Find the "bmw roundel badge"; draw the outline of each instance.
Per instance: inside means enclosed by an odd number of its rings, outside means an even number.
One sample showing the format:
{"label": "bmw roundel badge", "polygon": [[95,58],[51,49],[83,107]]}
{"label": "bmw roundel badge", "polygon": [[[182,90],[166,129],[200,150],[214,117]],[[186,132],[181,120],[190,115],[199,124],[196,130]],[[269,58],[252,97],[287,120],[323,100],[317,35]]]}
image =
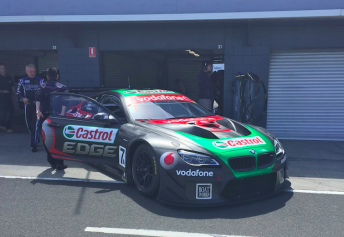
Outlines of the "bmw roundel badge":
{"label": "bmw roundel badge", "polygon": [[254,151],[256,150],[251,149],[250,148],[250,152],[253,154],[257,153]]}

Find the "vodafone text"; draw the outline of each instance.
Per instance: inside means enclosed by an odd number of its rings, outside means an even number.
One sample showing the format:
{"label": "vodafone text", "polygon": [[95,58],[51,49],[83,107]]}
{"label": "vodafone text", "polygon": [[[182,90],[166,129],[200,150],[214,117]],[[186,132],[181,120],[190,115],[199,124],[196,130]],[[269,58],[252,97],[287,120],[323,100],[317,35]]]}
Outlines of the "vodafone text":
{"label": "vodafone text", "polygon": [[192,171],[190,168],[188,171],[180,170],[176,170],[177,175],[184,176],[190,176],[197,177],[195,176],[204,177],[213,177],[213,172],[205,171],[201,171],[197,169],[196,171]]}

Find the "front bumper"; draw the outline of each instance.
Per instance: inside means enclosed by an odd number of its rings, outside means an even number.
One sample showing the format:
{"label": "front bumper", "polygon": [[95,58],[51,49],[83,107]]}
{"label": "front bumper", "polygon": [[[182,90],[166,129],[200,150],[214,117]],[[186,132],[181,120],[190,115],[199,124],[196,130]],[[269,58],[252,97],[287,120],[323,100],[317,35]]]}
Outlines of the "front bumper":
{"label": "front bumper", "polygon": [[161,173],[160,188],[157,199],[163,202],[176,205],[185,206],[208,206],[230,204],[252,200],[268,196],[282,191],[284,187],[286,174],[286,160],[281,159],[277,159],[272,170],[270,173],[253,176],[245,178],[235,178],[233,174],[230,172],[228,167],[214,168],[202,168],[213,174],[211,177],[197,177],[187,176],[180,177],[171,172],[165,172]]}

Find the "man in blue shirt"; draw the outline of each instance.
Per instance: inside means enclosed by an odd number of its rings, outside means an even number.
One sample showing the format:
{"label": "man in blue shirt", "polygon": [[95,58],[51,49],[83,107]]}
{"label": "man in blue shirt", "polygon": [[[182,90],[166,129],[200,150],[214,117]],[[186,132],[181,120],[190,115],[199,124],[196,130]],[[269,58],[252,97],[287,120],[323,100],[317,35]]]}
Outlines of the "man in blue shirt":
{"label": "man in blue shirt", "polygon": [[35,136],[36,120],[37,122],[36,116],[35,93],[41,83],[45,80],[36,76],[36,67],[32,64],[28,64],[26,67],[26,72],[27,76],[19,80],[17,90],[17,97],[19,101],[19,107],[25,109],[25,118],[26,124],[31,135],[30,146],[33,153],[37,151],[36,145],[34,142]]}

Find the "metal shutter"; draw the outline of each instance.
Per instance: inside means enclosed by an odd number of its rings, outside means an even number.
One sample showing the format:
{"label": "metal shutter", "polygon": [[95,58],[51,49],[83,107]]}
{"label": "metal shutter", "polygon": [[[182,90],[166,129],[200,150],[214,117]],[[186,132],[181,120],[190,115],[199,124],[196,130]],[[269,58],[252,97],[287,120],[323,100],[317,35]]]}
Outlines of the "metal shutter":
{"label": "metal shutter", "polygon": [[279,138],[284,139],[307,140],[327,140],[344,141],[344,51],[340,50],[334,51],[309,51],[275,52],[271,54],[269,82],[267,128]]}
{"label": "metal shutter", "polygon": [[140,59],[135,57],[118,54],[111,52],[103,52],[103,74],[105,87],[120,88],[128,88],[128,77],[130,77],[130,82],[131,88],[152,88],[156,87],[157,83],[158,73],[158,67],[157,62],[150,60]]}
{"label": "metal shutter", "polygon": [[169,61],[168,64],[168,86],[170,90],[174,90],[175,86],[175,79],[179,78],[186,88],[187,92],[187,96],[194,100],[198,102],[199,87],[198,84],[198,76],[201,70],[201,62],[199,61],[195,61],[181,60],[179,61]]}
{"label": "metal shutter", "polygon": [[45,72],[47,68],[52,67],[56,67],[58,70],[59,68],[58,52],[56,51],[45,51],[45,53],[41,55],[43,56],[38,57],[38,65],[39,73]]}

